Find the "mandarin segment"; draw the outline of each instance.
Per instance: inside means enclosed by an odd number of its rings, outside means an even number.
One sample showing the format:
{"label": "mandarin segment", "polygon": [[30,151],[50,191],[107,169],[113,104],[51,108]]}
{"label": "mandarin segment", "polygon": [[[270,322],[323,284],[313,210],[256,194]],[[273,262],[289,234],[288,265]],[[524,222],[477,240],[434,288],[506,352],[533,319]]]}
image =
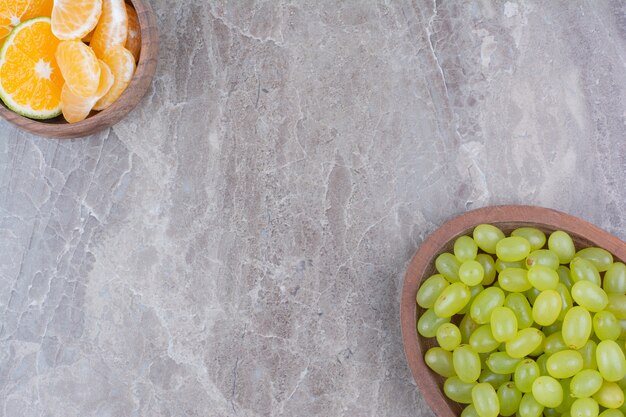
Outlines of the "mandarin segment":
{"label": "mandarin segment", "polygon": [[116,46],[124,46],[126,42],[128,33],[128,17],[124,0],[103,0],[103,6],[102,15],[91,38],[90,45],[94,50],[97,56],[101,58],[105,55],[107,51]]}
{"label": "mandarin segment", "polygon": [[70,40],[81,39],[94,29],[98,23],[102,13],[102,0],[55,0],[52,12],[52,30],[56,37],[62,40]]}
{"label": "mandarin segment", "polygon": [[138,16],[135,10],[131,5],[127,3],[126,6],[128,18],[128,35],[125,47],[132,53],[135,58],[136,63],[139,61],[141,46],[141,31]]}
{"label": "mandarin segment", "polygon": [[79,40],[73,41],[64,41],[59,44],[56,51],[56,60],[67,85],[74,93],[83,97],[90,97],[95,95],[100,81],[100,74],[101,70],[96,56],[92,49]]}
{"label": "mandarin segment", "polygon": [[83,120],[87,117],[97,101],[108,92],[114,82],[114,77],[110,69],[107,64],[100,60],[98,60],[101,69],[100,82],[97,92],[94,96],[86,98],[73,93],[71,89],[67,85],[64,85],[61,94],[61,102],[63,115],[66,121],[70,123],[75,123]]}
{"label": "mandarin segment", "polygon": [[108,93],[99,100],[94,107],[95,110],[103,110],[107,108],[122,95],[130,83],[133,77],[135,69],[135,61],[133,56],[128,50],[121,46],[118,46],[111,49],[104,55],[102,59],[110,68],[115,78],[114,82]]}

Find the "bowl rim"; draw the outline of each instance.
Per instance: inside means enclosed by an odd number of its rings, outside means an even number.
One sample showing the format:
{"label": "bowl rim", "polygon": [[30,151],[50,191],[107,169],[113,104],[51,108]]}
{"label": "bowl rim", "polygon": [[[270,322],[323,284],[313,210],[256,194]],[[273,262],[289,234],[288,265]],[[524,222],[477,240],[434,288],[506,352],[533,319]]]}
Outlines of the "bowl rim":
{"label": "bowl rim", "polygon": [[[110,107],[91,116],[80,122],[69,124],[63,120],[57,123],[44,120],[30,119],[12,111],[0,100],[0,117],[23,130],[46,138],[69,139],[84,137],[96,133],[112,126],[121,120],[136,107],[147,92],[152,82],[156,69],[159,51],[159,44],[158,29],[156,23],[156,16],[148,0],[125,0],[126,3],[130,3],[137,12],[142,37],[140,57],[130,84],[123,93]],[[54,121],[63,116],[58,116]]]}
{"label": "bowl rim", "polygon": [[412,375],[424,398],[436,415],[440,417],[456,417],[446,400],[440,386],[439,377],[426,366],[423,357],[424,353],[416,327],[417,309],[415,298],[418,289],[434,259],[453,239],[469,232],[478,224],[485,223],[499,225],[514,224],[516,228],[524,225],[535,226],[549,230],[563,230],[591,244],[605,248],[612,253],[617,260],[626,261],[626,242],[598,227],[580,218],[554,209],[536,206],[522,205],[498,205],[484,207],[463,213],[448,220],[430,234],[422,243],[411,260],[405,273],[400,302],[400,314],[401,330],[406,360]]}

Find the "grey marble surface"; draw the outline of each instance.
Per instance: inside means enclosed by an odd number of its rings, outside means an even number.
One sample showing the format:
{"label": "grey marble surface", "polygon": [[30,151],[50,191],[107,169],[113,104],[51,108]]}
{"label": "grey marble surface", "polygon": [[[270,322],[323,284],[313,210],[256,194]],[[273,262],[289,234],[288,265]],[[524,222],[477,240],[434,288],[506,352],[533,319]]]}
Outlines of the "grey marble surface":
{"label": "grey marble surface", "polygon": [[162,54],[153,87],[133,114],[111,129],[82,140],[58,141],[30,136],[0,121],[0,416],[432,416],[406,367],[399,330],[399,296],[405,266],[421,241],[443,221],[468,209],[499,203],[525,203],[552,207],[580,216],[626,239],[626,4],[622,1],[486,1],[254,1],[152,0],[161,32]]}

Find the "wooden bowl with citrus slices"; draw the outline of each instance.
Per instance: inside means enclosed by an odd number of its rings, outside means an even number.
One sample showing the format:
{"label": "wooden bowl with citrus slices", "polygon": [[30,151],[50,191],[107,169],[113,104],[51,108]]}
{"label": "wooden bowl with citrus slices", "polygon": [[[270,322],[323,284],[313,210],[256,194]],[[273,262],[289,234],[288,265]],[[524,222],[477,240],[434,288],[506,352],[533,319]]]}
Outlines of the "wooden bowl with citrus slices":
{"label": "wooden bowl with citrus slices", "polygon": [[41,136],[57,138],[73,138],[87,136],[112,126],[128,114],[139,102],[149,88],[156,69],[158,53],[158,37],[155,14],[147,0],[38,0],[7,0],[0,3],[0,116],[22,129]]}

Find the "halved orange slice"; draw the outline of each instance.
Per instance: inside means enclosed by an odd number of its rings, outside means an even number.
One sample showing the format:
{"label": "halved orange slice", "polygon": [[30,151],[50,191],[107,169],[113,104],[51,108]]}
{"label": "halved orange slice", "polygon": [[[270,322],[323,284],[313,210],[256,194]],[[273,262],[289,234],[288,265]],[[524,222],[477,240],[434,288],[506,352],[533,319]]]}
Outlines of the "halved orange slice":
{"label": "halved orange slice", "polygon": [[90,41],[90,45],[98,57],[101,58],[105,55],[106,51],[116,46],[124,46],[127,40],[128,28],[128,17],[124,0],[103,0],[103,9],[102,14]]}
{"label": "halved orange slice", "polygon": [[60,40],[73,40],[82,38],[95,28],[102,13],[102,0],[55,0],[51,15],[52,23],[52,31]]}
{"label": "halved orange slice", "polygon": [[83,120],[87,117],[97,101],[109,91],[114,82],[114,76],[107,64],[100,60],[98,60],[101,69],[100,74],[100,82],[95,95],[87,98],[77,95],[69,88],[67,84],[64,85],[61,94],[61,102],[63,117],[70,123],[75,123]]}
{"label": "halved orange slice", "polygon": [[135,57],[135,61],[138,62],[139,61],[141,46],[141,33],[139,21],[138,16],[134,8],[126,2],[126,6],[128,18],[128,34],[125,46],[133,55]]}
{"label": "halved orange slice", "polygon": [[120,97],[129,85],[133,77],[135,70],[135,61],[133,56],[128,50],[121,46],[116,46],[107,51],[102,59],[111,69],[115,78],[114,84],[105,96],[98,101],[94,107],[94,110],[104,110]]}
{"label": "halved orange slice", "polygon": [[96,56],[92,49],[79,40],[63,41],[58,45],[56,52],[56,60],[65,81],[69,88],[76,94],[83,97],[90,97],[95,95],[100,82],[100,73],[101,69]]}
{"label": "halved orange slice", "polygon": [[17,113],[33,119],[48,119],[58,116],[61,112],[60,100],[61,90],[64,82],[55,58],[55,51],[60,41],[52,34],[50,18],[42,17],[29,20],[17,26],[5,40],[0,53],[0,97],[8,107]]}
{"label": "halved orange slice", "polygon": [[0,41],[7,36],[8,36],[12,29],[21,23],[36,17],[50,17],[53,5],[53,0],[0,0]]}

